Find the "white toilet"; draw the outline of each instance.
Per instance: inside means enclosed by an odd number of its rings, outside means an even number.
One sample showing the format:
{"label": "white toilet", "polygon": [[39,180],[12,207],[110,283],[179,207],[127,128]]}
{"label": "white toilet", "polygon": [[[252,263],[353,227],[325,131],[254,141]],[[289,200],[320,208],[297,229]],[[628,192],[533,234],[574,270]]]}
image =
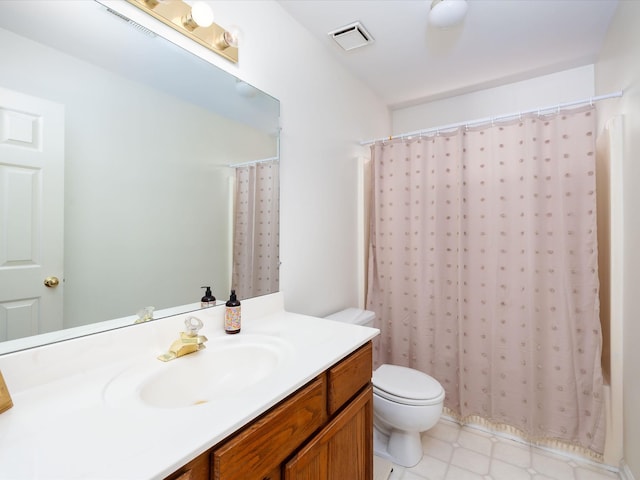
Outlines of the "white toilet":
{"label": "white toilet", "polygon": [[[422,459],[423,453],[420,434],[434,426],[439,420],[442,413],[445,392],[440,383],[429,375],[414,369],[393,365],[383,364],[374,371],[372,380],[374,403],[374,451],[377,456],[391,460],[395,464],[411,468]],[[328,316],[327,319],[372,327],[376,313],[356,308],[349,308]]]}

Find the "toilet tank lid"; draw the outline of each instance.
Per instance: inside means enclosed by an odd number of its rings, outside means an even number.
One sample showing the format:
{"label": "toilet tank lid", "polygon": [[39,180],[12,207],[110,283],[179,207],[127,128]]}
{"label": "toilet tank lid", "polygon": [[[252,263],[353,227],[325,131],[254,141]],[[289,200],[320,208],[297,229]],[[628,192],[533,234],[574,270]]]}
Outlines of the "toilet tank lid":
{"label": "toilet tank lid", "polygon": [[383,364],[373,372],[372,382],[375,387],[388,393],[399,397],[416,400],[425,400],[439,397],[443,394],[444,390],[440,383],[432,377],[420,371],[402,366]]}
{"label": "toilet tank lid", "polygon": [[348,308],[327,316],[325,318],[336,321],[353,324],[360,325],[365,325],[375,319],[375,313],[371,311],[358,308]]}

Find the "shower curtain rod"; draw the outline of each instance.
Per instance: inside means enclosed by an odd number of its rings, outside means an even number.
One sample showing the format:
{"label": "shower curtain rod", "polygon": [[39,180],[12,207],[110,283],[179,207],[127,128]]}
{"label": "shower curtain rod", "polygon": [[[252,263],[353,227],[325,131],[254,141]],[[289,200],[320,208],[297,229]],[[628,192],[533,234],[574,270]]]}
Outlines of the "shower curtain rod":
{"label": "shower curtain rod", "polygon": [[276,156],[272,157],[244,162],[236,164],[229,164],[228,166],[232,168],[234,168],[262,163],[272,161],[279,161],[279,156]]}
{"label": "shower curtain rod", "polygon": [[623,96],[623,90],[611,93],[593,97],[586,99],[558,104],[548,107],[531,109],[510,114],[489,117],[468,121],[460,122],[442,126],[429,128],[401,134],[370,140],[360,142],[361,147],[398,138],[405,138],[415,136],[421,136],[430,134],[444,132],[461,127],[468,127],[477,126],[486,123],[493,123],[510,119],[514,119],[527,114],[537,113],[539,115],[559,110],[563,108],[587,104],[592,104],[599,101]]}

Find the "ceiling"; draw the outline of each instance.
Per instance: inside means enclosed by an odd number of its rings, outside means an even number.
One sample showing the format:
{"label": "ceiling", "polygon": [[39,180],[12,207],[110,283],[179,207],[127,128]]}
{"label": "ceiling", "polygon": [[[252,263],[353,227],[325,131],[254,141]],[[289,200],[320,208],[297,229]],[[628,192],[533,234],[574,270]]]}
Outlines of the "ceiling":
{"label": "ceiling", "polygon": [[[468,12],[461,26],[444,29],[432,28],[427,21],[431,0],[278,0],[282,7],[326,47],[337,60],[366,84],[392,109],[481,89],[489,88],[595,62],[619,0],[468,0]],[[374,43],[346,52],[328,36],[328,32],[359,20],[374,38]]]}

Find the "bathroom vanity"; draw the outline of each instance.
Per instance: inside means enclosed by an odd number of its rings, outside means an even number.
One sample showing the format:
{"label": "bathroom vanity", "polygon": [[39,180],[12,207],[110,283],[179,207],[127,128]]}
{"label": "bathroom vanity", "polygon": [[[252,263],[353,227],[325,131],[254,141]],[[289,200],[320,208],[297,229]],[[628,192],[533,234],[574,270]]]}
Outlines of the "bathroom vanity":
{"label": "bathroom vanity", "polygon": [[14,401],[14,407],[0,415],[0,478],[23,479],[119,479],[242,480],[335,478],[372,479],[372,437],[371,342],[378,330],[285,312],[281,292],[243,302],[243,323],[240,335],[223,334],[223,308],[211,308],[192,313],[205,323],[201,333],[209,338],[205,349],[165,363],[157,359],[184,328],[186,314],[74,340],[0,356],[0,367]]}
{"label": "bathroom vanity", "polygon": [[372,437],[373,421],[371,375],[371,342],[346,358],[334,365],[265,414],[210,450],[204,453],[168,477],[172,480],[195,480],[222,479],[226,480],[333,479],[338,478],[361,479],[371,479],[373,458]]}

